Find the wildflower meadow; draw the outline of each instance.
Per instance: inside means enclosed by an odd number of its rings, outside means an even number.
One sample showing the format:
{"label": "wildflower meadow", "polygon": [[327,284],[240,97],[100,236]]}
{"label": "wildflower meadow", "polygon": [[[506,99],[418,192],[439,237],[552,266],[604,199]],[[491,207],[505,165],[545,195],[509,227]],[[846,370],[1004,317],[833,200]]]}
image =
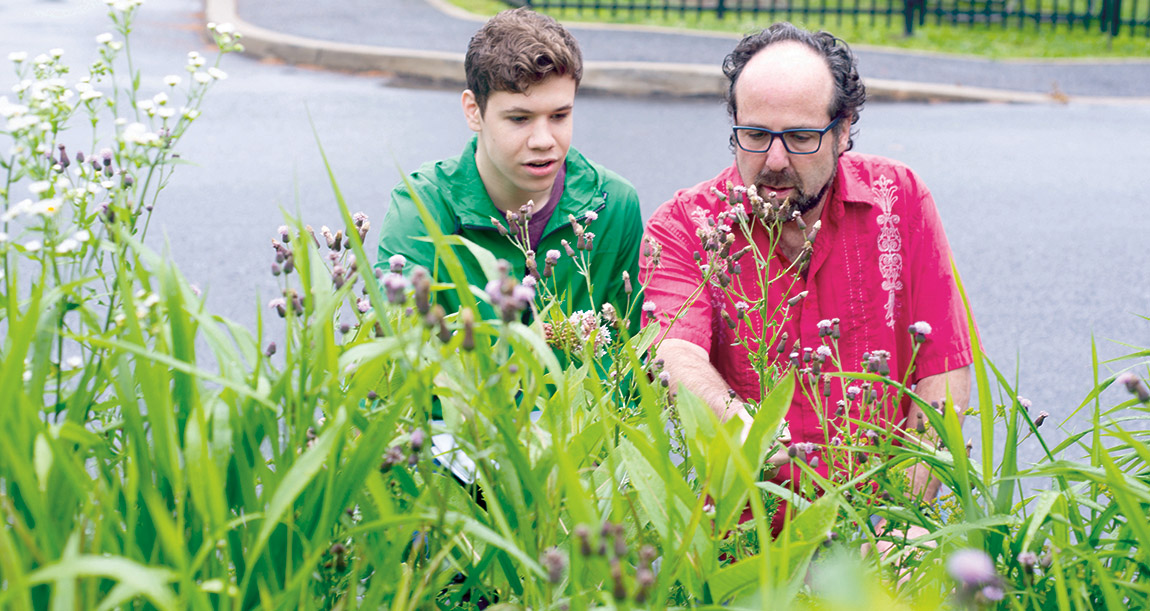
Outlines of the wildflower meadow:
{"label": "wildflower meadow", "polygon": [[[700,399],[672,388],[657,356],[658,323],[677,318],[643,303],[639,279],[625,278],[630,303],[567,313],[549,280],[551,267],[569,257],[586,273],[597,218],[570,219],[578,239],[563,252],[523,253],[533,262],[525,278],[456,237],[429,228],[447,278],[396,260],[374,263],[372,219],[346,203],[328,166],[337,207],[328,219],[295,218],[266,230],[268,266],[279,285],[252,329],[213,314],[175,265],[145,246],[153,211],[180,160],[181,137],[200,126],[202,102],[226,72],[225,54],[243,50],[243,36],[227,24],[208,24],[219,54],[192,53],[160,83],[136,79],[128,41],[141,0],[109,1],[110,32],[93,41],[95,62],[77,69],[60,50],[2,56],[19,85],[0,96],[0,459],[0,609],[662,609],[1117,609],[1150,607],[1150,442],[1144,420],[1150,405],[1150,348],[1131,348],[1115,375],[1084,381],[1079,417],[1087,427],[1053,446],[1042,435],[1052,426],[976,346],[972,405],[927,404],[897,382],[880,350],[859,364],[838,361],[839,320],[819,322],[820,345],[796,349],[769,324],[753,350],[763,391],[745,435],[740,422],[721,423]],[[700,237],[708,259],[704,282],[739,302],[737,314],[775,320],[803,296],[775,306],[734,294],[730,275],[764,273],[763,251],[730,249],[733,232],[761,231],[775,239],[792,212],[786,202],[735,187],[721,194],[731,205]],[[787,445],[785,417],[795,393],[808,393],[822,409],[826,443]],[[936,500],[916,496],[903,472],[925,464],[944,486]],[[479,258],[489,275],[485,287],[468,287],[458,257]],[[889,416],[889,405],[916,401],[927,418],[910,424]],[[807,227],[807,248],[780,277],[800,272],[817,239],[818,225]],[[1037,464],[1020,464],[1016,450],[1023,441],[1043,447]],[[770,482],[779,463],[778,456],[796,475],[793,488]],[[454,290],[463,306],[453,313],[436,304],[436,292]],[[906,329],[915,344],[931,341],[929,320]],[[842,384],[844,402],[822,406],[823,387]],[[516,241],[518,225],[511,218],[491,220]],[[648,243],[642,256],[659,258],[659,244]]]}

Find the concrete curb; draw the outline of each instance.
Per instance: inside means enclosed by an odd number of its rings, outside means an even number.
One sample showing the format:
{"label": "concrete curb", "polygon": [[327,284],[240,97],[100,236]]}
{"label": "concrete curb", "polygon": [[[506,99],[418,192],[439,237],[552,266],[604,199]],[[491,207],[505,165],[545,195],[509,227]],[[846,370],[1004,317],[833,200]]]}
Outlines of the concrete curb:
{"label": "concrete curb", "polygon": [[[295,65],[309,65],[331,70],[356,72],[379,71],[399,77],[457,86],[464,85],[464,55],[459,53],[353,44],[315,39],[277,32],[248,23],[239,17],[236,7],[237,0],[204,0],[206,22],[232,23],[243,35],[244,53],[257,58],[271,58]],[[669,96],[680,97],[723,96],[726,90],[726,80],[719,66],[679,63],[606,61],[589,61],[584,64],[584,76],[580,86],[581,90],[632,96]],[[911,102],[978,102],[1040,104],[1076,102],[1107,105],[1150,104],[1150,98],[1116,98],[1060,96],[953,85],[929,84],[892,80],[863,78],[871,100]],[[441,3],[433,2],[434,7],[441,8]]]}

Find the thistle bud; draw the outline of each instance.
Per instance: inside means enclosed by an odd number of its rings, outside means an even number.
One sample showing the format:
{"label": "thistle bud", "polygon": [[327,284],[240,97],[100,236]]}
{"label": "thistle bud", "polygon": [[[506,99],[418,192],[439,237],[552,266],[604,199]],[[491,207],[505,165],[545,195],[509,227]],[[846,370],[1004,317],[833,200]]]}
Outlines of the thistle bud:
{"label": "thistle bud", "polygon": [[558,549],[552,547],[545,551],[541,560],[541,564],[546,568],[549,582],[553,584],[559,584],[562,580],[564,571],[566,568],[566,559]]}
{"label": "thistle bud", "polygon": [[413,452],[420,452],[426,439],[426,433],[420,428],[415,428],[410,435],[410,446]]}
{"label": "thistle bud", "polygon": [[617,601],[625,601],[628,595],[625,582],[624,582],[621,568],[618,559],[612,558],[610,572],[613,583],[613,587],[612,594]]}
{"label": "thistle bud", "polygon": [[414,290],[414,297],[417,311],[422,315],[426,315],[430,307],[430,296],[431,280],[430,275],[427,269],[421,266],[416,266],[412,271],[411,276],[411,280]]}
{"label": "thistle bud", "polygon": [[798,304],[808,295],[808,291],[803,291],[787,300],[788,305],[792,307],[796,306]]}
{"label": "thistle bud", "polygon": [[593,553],[589,537],[589,528],[581,523],[574,528],[573,533],[579,542],[580,548],[580,554],[585,557],[589,557]]}
{"label": "thistle bud", "polygon": [[64,143],[57,146],[61,154],[58,162],[61,168],[66,168],[70,165],[70,161],[66,152]]}
{"label": "thistle bud", "polygon": [[274,341],[271,341],[267,346],[264,353],[266,357],[270,357],[276,353],[277,347]]}
{"label": "thistle bud", "polygon": [[1045,411],[1043,411],[1035,418],[1034,423],[1036,427],[1041,427],[1042,425],[1049,416],[1049,414]]}
{"label": "thistle bud", "polygon": [[463,333],[463,338],[461,344],[461,348],[466,351],[471,351],[475,349],[474,324],[474,313],[469,309],[460,310],[460,319],[462,323]]}
{"label": "thistle bud", "polygon": [[625,294],[629,296],[631,295],[633,291],[629,272],[625,270],[622,272],[622,276]]}

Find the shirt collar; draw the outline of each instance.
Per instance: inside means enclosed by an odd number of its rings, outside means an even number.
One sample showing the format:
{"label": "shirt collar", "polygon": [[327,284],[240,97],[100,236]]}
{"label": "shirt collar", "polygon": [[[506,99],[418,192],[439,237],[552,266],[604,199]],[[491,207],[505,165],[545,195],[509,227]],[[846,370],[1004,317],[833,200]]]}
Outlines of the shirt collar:
{"label": "shirt collar", "polygon": [[[456,170],[449,176],[451,193],[454,199],[453,205],[461,224],[467,226],[491,227],[491,217],[505,222],[505,216],[492,202],[480,177],[475,159],[477,136],[472,136],[461,155]],[[592,196],[601,190],[602,176],[573,148],[569,148],[565,163],[566,175],[563,194],[551,218],[565,222],[569,214],[579,218],[589,210],[596,209],[601,198]]]}

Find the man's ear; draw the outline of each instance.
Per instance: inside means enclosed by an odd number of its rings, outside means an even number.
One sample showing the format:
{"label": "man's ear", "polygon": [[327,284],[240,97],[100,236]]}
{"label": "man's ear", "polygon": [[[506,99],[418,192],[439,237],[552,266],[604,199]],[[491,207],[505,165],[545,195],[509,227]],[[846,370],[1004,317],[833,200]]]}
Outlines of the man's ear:
{"label": "man's ear", "polygon": [[461,98],[461,104],[468,126],[472,131],[477,132],[481,131],[482,123],[482,113],[474,93],[469,89],[463,91]]}
{"label": "man's ear", "polygon": [[850,133],[853,122],[854,116],[852,115],[843,119],[834,131],[838,139],[838,149],[841,153],[847,151],[850,141]]}

